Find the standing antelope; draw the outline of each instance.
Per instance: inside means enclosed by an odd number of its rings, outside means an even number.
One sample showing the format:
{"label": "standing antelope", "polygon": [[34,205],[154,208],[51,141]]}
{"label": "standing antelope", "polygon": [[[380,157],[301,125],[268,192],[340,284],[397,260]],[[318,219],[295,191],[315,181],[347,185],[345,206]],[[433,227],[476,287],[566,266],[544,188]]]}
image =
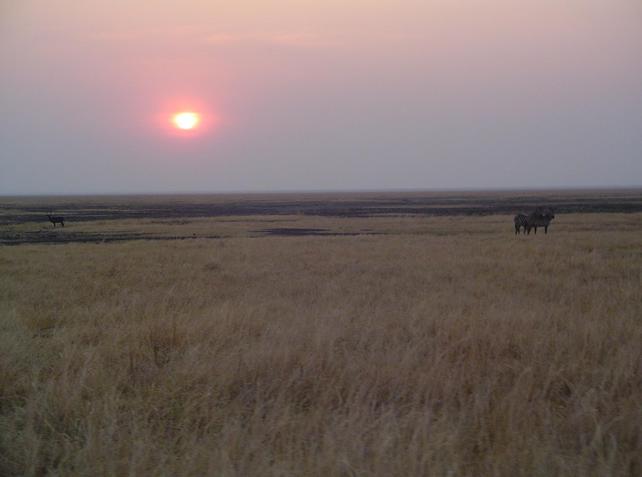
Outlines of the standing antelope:
{"label": "standing antelope", "polygon": [[53,224],[54,228],[56,227],[56,223],[60,223],[64,228],[64,217],[62,216],[53,216],[49,214],[47,214],[49,221]]}

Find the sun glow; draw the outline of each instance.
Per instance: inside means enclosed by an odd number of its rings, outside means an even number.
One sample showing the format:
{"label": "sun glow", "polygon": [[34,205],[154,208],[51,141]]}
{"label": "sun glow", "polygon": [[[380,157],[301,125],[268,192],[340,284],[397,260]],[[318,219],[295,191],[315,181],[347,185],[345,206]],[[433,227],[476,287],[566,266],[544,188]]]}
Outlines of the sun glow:
{"label": "sun glow", "polygon": [[186,112],[180,112],[173,115],[172,120],[175,127],[182,130],[191,130],[195,128],[199,125],[200,121],[200,115],[194,112],[184,111]]}
{"label": "sun glow", "polygon": [[218,131],[221,124],[221,118],[212,102],[200,98],[184,97],[171,97],[159,101],[160,105],[154,114],[149,117],[156,130],[162,131],[167,137],[193,140],[211,138],[213,133]]}

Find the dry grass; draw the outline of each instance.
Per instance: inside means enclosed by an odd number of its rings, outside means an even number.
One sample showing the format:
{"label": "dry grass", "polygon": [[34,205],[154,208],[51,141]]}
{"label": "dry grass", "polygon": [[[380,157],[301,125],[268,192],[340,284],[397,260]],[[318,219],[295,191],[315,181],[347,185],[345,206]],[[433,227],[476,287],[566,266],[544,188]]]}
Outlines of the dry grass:
{"label": "dry grass", "polygon": [[[251,237],[259,222],[246,218],[229,226],[224,240],[142,241],[113,244],[31,245],[0,248],[0,475],[639,475],[642,470],[642,215],[586,215],[558,217],[548,236],[514,237],[509,217],[331,219],[287,217],[292,226],[314,226],[344,231],[373,230],[389,235],[342,237]],[[190,220],[187,233],[218,233],[223,220]],[[138,227],[134,222],[83,225],[83,227]],[[157,223],[148,227],[181,228]]]}

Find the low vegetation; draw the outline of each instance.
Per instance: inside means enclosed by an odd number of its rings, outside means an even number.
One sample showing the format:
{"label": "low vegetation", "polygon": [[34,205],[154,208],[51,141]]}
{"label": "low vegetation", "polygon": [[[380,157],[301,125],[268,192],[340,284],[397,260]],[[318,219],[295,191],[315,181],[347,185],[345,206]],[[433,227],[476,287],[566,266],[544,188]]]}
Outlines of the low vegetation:
{"label": "low vegetation", "polygon": [[[558,214],[547,235],[514,236],[512,216],[342,218],[278,217],[287,224],[266,223],[267,218],[190,219],[184,222],[88,222],[55,232],[154,229],[157,234],[175,235],[178,228],[191,240],[151,240],[0,247],[0,475],[569,475],[641,475],[642,465],[642,214]],[[262,235],[261,229],[285,226],[313,228],[366,235],[280,237]]]}

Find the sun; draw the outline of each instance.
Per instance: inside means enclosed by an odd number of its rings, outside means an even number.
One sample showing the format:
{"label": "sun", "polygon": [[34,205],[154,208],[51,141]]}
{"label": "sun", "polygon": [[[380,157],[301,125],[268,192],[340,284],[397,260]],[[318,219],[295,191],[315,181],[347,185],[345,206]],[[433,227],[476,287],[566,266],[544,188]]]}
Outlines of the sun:
{"label": "sun", "polygon": [[174,114],[172,117],[172,122],[176,128],[183,130],[191,130],[195,128],[199,125],[200,121],[200,115],[194,112],[186,111],[185,111]]}

